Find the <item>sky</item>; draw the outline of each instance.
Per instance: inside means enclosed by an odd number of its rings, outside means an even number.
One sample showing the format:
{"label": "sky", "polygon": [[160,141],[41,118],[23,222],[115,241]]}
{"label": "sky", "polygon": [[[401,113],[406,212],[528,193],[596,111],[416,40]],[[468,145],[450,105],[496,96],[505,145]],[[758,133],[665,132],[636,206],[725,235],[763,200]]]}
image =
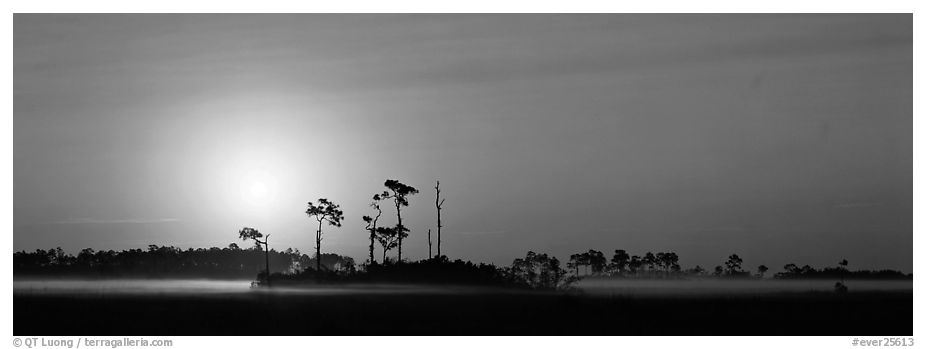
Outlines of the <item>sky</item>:
{"label": "sky", "polygon": [[[610,256],[616,248],[640,255],[648,251],[676,251],[684,267],[721,265],[731,253],[741,256],[747,269],[764,263],[776,272],[786,263],[832,266],[845,257],[851,268],[912,270],[913,207],[912,146],[912,14],[764,14],[760,15],[526,14],[417,15],[395,14],[131,15],[121,14],[15,14],[14,19],[14,250],[146,248],[149,244],[195,247],[246,245],[236,231],[247,225],[270,235],[271,248],[313,251],[315,222],[305,215],[306,203],[325,197],[341,205],[346,217],[342,228],[324,226],[322,250],[365,260],[369,242],[361,217],[374,213],[367,204],[386,179],[397,179],[420,190],[401,213],[411,235],[403,244],[403,256],[416,260],[428,256],[427,229],[436,230],[434,181],[441,180],[444,254],[456,258],[507,265],[530,250],[552,254],[563,260],[573,253],[595,249]],[[383,224],[395,224],[395,208],[384,204]]]}

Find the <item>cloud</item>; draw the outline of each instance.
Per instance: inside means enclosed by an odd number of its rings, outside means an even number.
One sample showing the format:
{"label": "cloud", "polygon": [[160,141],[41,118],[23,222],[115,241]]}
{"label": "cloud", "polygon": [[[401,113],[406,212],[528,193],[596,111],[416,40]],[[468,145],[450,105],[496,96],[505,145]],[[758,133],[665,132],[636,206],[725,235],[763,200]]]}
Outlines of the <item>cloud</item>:
{"label": "cloud", "polygon": [[105,219],[83,218],[77,218],[75,219],[70,219],[58,221],[43,222],[39,224],[98,224],[143,224],[166,223],[177,222],[181,220],[175,218],[164,218],[142,219],[135,218],[127,219]]}

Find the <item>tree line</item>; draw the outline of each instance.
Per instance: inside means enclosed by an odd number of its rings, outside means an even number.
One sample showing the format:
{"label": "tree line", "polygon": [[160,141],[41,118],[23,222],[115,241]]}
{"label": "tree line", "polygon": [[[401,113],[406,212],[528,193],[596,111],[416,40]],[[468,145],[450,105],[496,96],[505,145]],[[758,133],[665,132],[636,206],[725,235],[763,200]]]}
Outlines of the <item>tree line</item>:
{"label": "tree line", "polygon": [[[768,269],[760,265],[754,274],[742,269],[743,259],[737,255],[731,255],[722,266],[718,265],[711,273],[699,266],[683,270],[678,263],[678,256],[671,252],[648,253],[636,258],[618,249],[608,262],[601,252],[593,250],[572,255],[564,266],[555,256],[530,251],[522,258],[516,258],[508,267],[500,267],[490,264],[448,259],[444,256],[399,263],[395,260],[358,266],[352,258],[331,253],[321,254],[321,260],[292,248],[280,251],[271,249],[267,255],[260,244],[244,249],[233,243],[226,247],[180,249],[176,247],[151,245],[146,249],[96,251],[89,248],[81,250],[77,255],[66,254],[61,248],[15,252],[13,256],[14,277],[42,276],[71,277],[139,278],[227,278],[231,279],[252,278],[257,275],[260,280],[266,280],[265,257],[270,260],[272,280],[316,280],[320,276],[331,281],[354,281],[502,285],[539,289],[562,289],[585,277],[648,278],[683,278],[700,277],[723,278],[763,278]],[[801,267],[791,263],[784,266],[784,271],[772,276],[779,279],[817,278],[822,279],[911,279],[912,275],[893,270],[848,270],[848,261],[842,259],[837,266],[818,269],[805,265]],[[323,267],[324,273],[315,272],[319,264]]]}
{"label": "tree line", "polygon": [[[769,269],[766,265],[757,265],[755,273],[743,269],[743,258],[736,254],[730,255],[724,263],[708,270],[698,265],[684,270],[679,263],[679,256],[674,252],[647,252],[641,256],[628,254],[625,250],[617,249],[609,260],[603,252],[591,249],[586,252],[571,254],[566,266],[574,278],[587,276],[608,277],[648,278],[657,277],[711,277],[734,278],[764,278]],[[773,278],[786,279],[816,278],[821,279],[903,279],[912,278],[912,274],[907,274],[894,270],[848,270],[848,260],[843,259],[834,267],[827,267],[816,269],[808,265],[799,268],[794,262],[783,266],[784,271],[772,275]]]}
{"label": "tree line", "polygon": [[166,278],[227,278],[231,279],[252,278],[256,275],[264,275],[266,270],[265,258],[269,260],[272,273],[295,273],[319,263],[329,269],[340,272],[348,272],[357,268],[352,258],[335,254],[322,254],[320,259],[302,253],[297,249],[288,248],[281,251],[271,249],[267,254],[257,245],[250,248],[241,248],[233,242],[228,247],[194,248],[182,249],[177,247],[150,245],[145,249],[131,249],[119,251],[85,248],[75,255],[65,253],[60,247],[46,250],[38,249],[32,252],[20,251],[13,254],[14,277],[43,276]]}
{"label": "tree line", "polygon": [[[458,259],[452,261],[443,256],[417,261],[399,263],[395,260],[365,265],[359,269],[352,258],[331,253],[322,254],[320,259],[302,253],[297,249],[288,248],[282,251],[272,249],[265,253],[263,243],[243,249],[233,242],[228,247],[194,248],[183,249],[172,246],[149,245],[147,249],[128,249],[123,251],[83,249],[76,255],[65,253],[60,247],[46,250],[38,249],[32,252],[20,251],[13,254],[14,277],[42,277],[119,278],[225,278],[232,279],[253,278],[256,274],[259,280],[266,280],[265,257],[270,261],[271,280],[289,281],[316,280],[321,277],[328,281],[360,282],[364,281],[494,285],[533,288],[561,288],[566,285],[565,272],[554,257],[529,252],[525,258],[515,260],[511,267],[498,267],[492,264],[471,262]],[[320,263],[324,272],[315,271]]]}

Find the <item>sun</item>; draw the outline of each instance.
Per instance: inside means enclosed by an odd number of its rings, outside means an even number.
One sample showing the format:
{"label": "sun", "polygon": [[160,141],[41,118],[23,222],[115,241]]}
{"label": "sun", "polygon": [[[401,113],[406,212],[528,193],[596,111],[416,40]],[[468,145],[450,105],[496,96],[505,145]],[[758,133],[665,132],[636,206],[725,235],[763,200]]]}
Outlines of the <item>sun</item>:
{"label": "sun", "polygon": [[242,195],[242,199],[248,204],[253,207],[265,207],[269,205],[273,202],[275,191],[274,178],[268,171],[254,170],[247,173],[242,179],[240,184]]}
{"label": "sun", "polygon": [[254,199],[259,200],[266,198],[268,191],[267,185],[261,181],[256,181],[250,184],[248,191],[249,195]]}

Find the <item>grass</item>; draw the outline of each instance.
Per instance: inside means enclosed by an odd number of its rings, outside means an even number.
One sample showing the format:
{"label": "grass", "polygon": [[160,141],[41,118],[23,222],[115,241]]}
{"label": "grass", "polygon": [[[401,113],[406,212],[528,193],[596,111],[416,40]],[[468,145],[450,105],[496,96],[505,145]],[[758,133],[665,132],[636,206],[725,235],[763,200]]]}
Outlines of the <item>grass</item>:
{"label": "grass", "polygon": [[314,295],[261,292],[215,295],[154,294],[150,295],[88,294],[82,295],[14,294],[14,335],[575,335],[913,335],[913,293],[909,291],[889,291],[855,292],[839,295],[828,292],[811,292],[729,296],[661,296],[657,297],[593,296],[537,291],[482,292],[336,294]]}

